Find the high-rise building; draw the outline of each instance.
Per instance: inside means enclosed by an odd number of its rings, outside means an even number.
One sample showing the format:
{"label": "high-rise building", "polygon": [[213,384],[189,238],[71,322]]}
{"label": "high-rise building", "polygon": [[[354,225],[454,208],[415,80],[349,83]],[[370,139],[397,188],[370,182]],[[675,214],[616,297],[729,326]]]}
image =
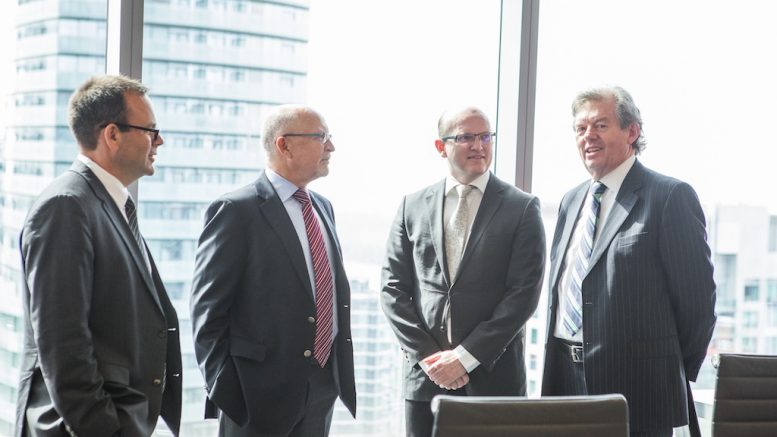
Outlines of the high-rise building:
{"label": "high-rise building", "polygon": [[[304,102],[306,93],[308,26],[308,0],[260,1],[238,0],[148,0],[144,6],[143,82],[150,86],[157,121],[166,142],[160,149],[155,176],[140,181],[139,219],[141,228],[180,317],[184,370],[182,434],[188,436],[213,435],[214,422],[205,424],[202,419],[205,392],[193,352],[188,304],[196,241],[202,226],[202,211],[216,196],[253,181],[262,167],[264,154],[258,135],[266,112],[279,103]],[[3,150],[0,207],[0,423],[0,435],[10,435],[13,423],[22,331],[18,234],[27,210],[38,192],[71,164],[78,150],[67,124],[67,102],[70,95],[87,77],[105,72],[107,0],[17,0],[15,4],[16,24],[15,84],[11,98],[12,116],[6,130],[8,141]]]}
{"label": "high-rise building", "polygon": [[[351,289],[351,321],[355,366],[358,420],[354,420],[342,404],[338,401],[334,413],[331,434],[338,437],[392,437],[403,434],[403,416],[404,406],[401,396],[401,364],[402,356],[395,337],[388,324],[379,306],[379,293],[377,282],[367,278],[378,276],[380,266],[365,266],[361,271],[352,265],[348,265]],[[373,275],[360,273],[365,270],[371,271]]]}

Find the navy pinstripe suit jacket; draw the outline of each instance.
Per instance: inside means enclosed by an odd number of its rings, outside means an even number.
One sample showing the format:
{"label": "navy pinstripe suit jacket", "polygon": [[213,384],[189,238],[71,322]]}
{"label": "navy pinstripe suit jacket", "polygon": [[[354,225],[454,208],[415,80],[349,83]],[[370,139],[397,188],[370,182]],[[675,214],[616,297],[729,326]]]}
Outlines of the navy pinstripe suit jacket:
{"label": "navy pinstripe suit jacket", "polygon": [[[628,399],[631,430],[641,432],[680,426],[688,423],[687,380],[694,381],[705,357],[715,322],[715,287],[709,247],[706,240],[705,218],[696,194],[688,184],[652,171],[636,161],[624,180],[609,216],[594,246],[588,271],[582,283],[585,380],[589,394],[621,393]],[[562,200],[551,250],[550,306],[546,352],[551,350],[558,297],[558,288],[565,253],[590,181],[571,190]],[[561,395],[554,383],[557,372],[551,354],[544,364],[543,395]]]}

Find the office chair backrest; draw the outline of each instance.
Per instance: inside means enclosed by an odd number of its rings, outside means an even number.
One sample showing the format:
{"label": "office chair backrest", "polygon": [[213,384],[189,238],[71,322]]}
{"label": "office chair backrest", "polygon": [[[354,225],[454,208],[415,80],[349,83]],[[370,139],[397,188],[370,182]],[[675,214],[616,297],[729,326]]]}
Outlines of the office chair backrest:
{"label": "office chair backrest", "polygon": [[712,430],[713,437],[777,437],[777,356],[728,354],[721,354],[719,359]]}
{"label": "office chair backrest", "polygon": [[434,426],[433,437],[504,437],[511,436],[550,437],[629,437],[627,400],[620,394],[607,395],[560,397],[546,397],[539,399],[529,399],[522,397],[467,397],[440,395],[434,398],[432,405],[434,416]]}

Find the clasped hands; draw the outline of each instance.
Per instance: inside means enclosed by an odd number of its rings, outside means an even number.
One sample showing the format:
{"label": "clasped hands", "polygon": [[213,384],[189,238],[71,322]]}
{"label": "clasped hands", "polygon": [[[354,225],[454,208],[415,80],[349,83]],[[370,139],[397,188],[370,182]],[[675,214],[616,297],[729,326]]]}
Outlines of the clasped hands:
{"label": "clasped hands", "polygon": [[425,366],[422,366],[429,377],[436,385],[447,390],[455,390],[461,388],[469,382],[469,377],[466,370],[459,360],[457,354],[451,350],[440,351],[422,360]]}

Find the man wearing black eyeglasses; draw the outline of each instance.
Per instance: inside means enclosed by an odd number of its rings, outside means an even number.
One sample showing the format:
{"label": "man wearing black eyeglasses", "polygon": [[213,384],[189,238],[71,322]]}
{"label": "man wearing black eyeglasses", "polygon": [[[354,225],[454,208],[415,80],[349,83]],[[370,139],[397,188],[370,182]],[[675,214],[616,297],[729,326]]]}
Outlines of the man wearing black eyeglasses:
{"label": "man wearing black eyeglasses", "polygon": [[526,395],[526,381],[523,349],[525,324],[537,306],[544,270],[545,240],[538,199],[495,177],[489,170],[492,160],[495,134],[484,112],[474,108],[446,112],[438,122],[439,137],[434,143],[440,156],[448,161],[450,173],[445,180],[405,197],[400,206],[388,239],[387,255],[382,274],[382,307],[405,353],[406,432],[409,437],[429,437],[434,426],[429,402],[438,394],[504,396]]}
{"label": "man wearing black eyeglasses", "polygon": [[309,183],[328,174],[331,155],[335,149],[326,123],[320,114],[305,106],[285,105],[274,110],[265,121],[263,140],[268,166],[254,183],[222,196],[208,207],[197,251],[191,303],[195,350],[208,390],[206,417],[218,417],[220,436],[241,437],[271,436],[324,437],[328,435],[335,401],[339,397],[351,413],[355,414],[356,402],[350,322],[350,288],[345,272],[331,204],[327,199],[307,188]]}
{"label": "man wearing black eyeglasses", "polygon": [[81,150],[73,166],[43,191],[29,211],[21,236],[24,314],[26,323],[15,436],[150,436],[161,414],[173,434],[178,435],[181,410],[181,359],[177,317],[137,224],[137,206],[126,187],[145,175],[153,175],[156,153],[163,140],[155,126],[155,116],[144,84],[122,76],[105,76],[89,79],[71,97],[69,107],[70,126]]}

